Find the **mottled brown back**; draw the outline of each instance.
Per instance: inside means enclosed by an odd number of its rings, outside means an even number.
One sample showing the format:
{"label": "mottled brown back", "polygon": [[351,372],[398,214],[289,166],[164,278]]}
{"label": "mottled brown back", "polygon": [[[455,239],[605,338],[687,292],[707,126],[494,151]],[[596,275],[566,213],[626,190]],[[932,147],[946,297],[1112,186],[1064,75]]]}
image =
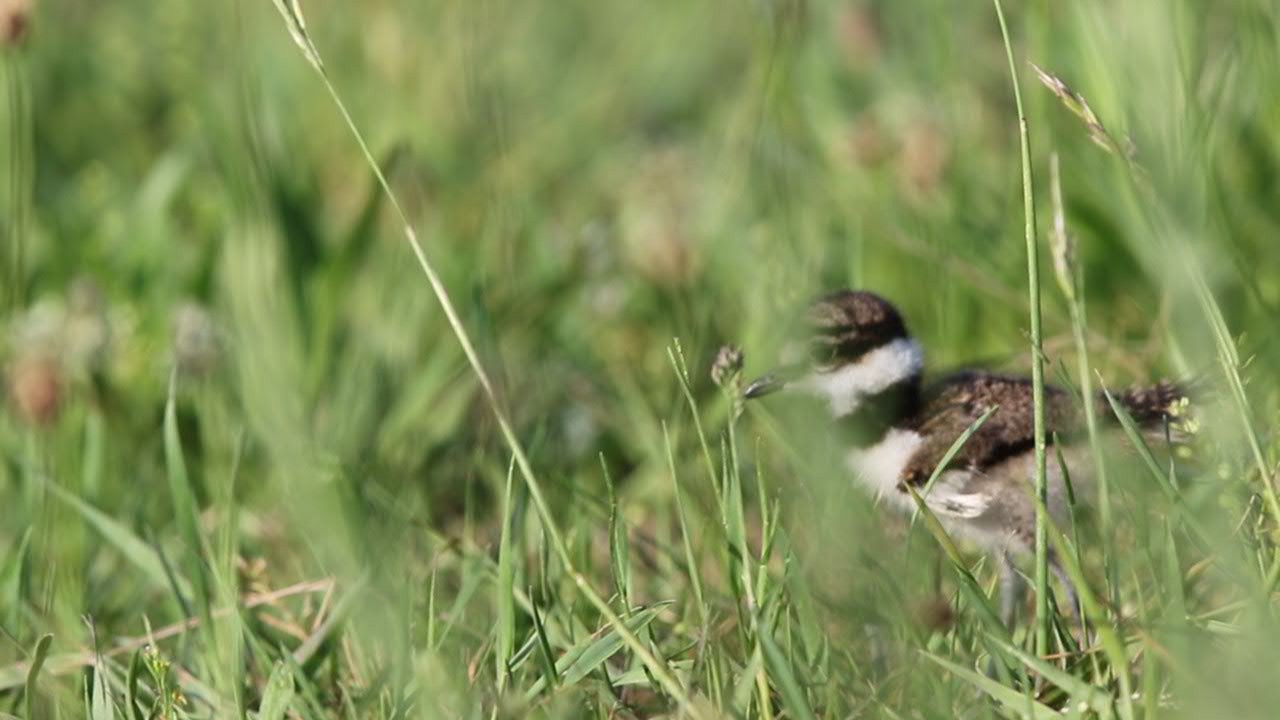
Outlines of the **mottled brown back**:
{"label": "mottled brown back", "polygon": [[[1034,408],[1032,382],[1026,378],[979,372],[964,372],[945,378],[926,391],[922,410],[910,426],[926,438],[903,472],[903,481],[917,486],[925,483],[957,438],[992,406],[1000,407],[964,445],[950,463],[951,468],[986,468],[1034,447]],[[1171,407],[1185,395],[1177,385],[1165,382],[1154,386],[1126,391],[1116,395],[1117,401],[1142,425],[1153,426],[1167,417]],[[1055,434],[1065,441],[1073,439],[1082,432],[1084,425],[1082,408],[1077,400],[1060,388],[1045,386],[1046,434],[1050,438]],[[1115,414],[1102,396],[1096,398],[1098,417],[1113,422]]]}

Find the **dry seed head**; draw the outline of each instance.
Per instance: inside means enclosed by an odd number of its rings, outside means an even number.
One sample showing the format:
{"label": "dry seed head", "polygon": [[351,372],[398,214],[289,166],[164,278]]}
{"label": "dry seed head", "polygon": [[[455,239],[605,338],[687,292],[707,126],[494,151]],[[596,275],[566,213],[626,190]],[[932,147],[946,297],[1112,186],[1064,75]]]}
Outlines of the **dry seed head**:
{"label": "dry seed head", "polygon": [[1050,235],[1050,245],[1056,279],[1065,297],[1073,303],[1076,299],[1076,283],[1077,277],[1075,261],[1076,247],[1074,237],[1069,234],[1066,227],[1064,204],[1062,198],[1058,157],[1055,152],[1051,157],[1051,194],[1053,214],[1053,229]]}
{"label": "dry seed head", "polygon": [[740,347],[731,344],[722,346],[719,350],[711,369],[711,379],[724,393],[731,403],[731,418],[735,420],[741,415],[743,408],[742,385],[741,378],[744,361],[744,354]]}
{"label": "dry seed head", "polygon": [[63,329],[64,359],[73,373],[100,371],[105,367],[109,358],[112,333],[106,300],[99,287],[89,278],[79,278],[74,281],[67,294],[67,308]]}
{"label": "dry seed head", "polygon": [[1198,435],[1201,430],[1200,419],[1192,406],[1190,398],[1184,395],[1168,405],[1166,412],[1169,418],[1171,430],[1181,435],[1190,436]]}
{"label": "dry seed head", "polygon": [[1074,90],[1058,77],[1049,73],[1032,63],[1033,68],[1039,80],[1060,99],[1064,106],[1084,122],[1091,140],[1100,147],[1132,163],[1136,160],[1136,149],[1131,139],[1127,137],[1118,140],[1106,129],[1083,96]]}
{"label": "dry seed head", "polygon": [[66,320],[66,310],[60,302],[52,299],[45,299],[38,302],[13,319],[8,329],[9,343],[19,354],[28,355],[38,354],[48,357],[62,357],[65,351],[64,339]]}
{"label": "dry seed head", "polygon": [[872,113],[864,113],[852,122],[845,134],[844,149],[849,159],[860,167],[873,168],[880,166],[891,154],[890,139],[881,124]]}
{"label": "dry seed head", "polygon": [[690,179],[696,176],[697,166],[695,158],[682,148],[672,147],[649,152],[634,168],[626,169],[629,174],[622,187],[619,211],[622,257],[629,266],[651,283],[667,287],[678,287],[692,284],[701,274],[706,263],[697,231],[698,186]]}
{"label": "dry seed head", "polygon": [[32,355],[17,360],[8,373],[9,394],[20,418],[29,425],[45,427],[55,423],[62,405],[64,381],[60,366],[54,359],[39,355]]}
{"label": "dry seed head", "polygon": [[883,33],[880,20],[874,6],[852,3],[846,3],[837,11],[834,21],[836,38],[846,60],[852,68],[865,72],[873,70],[880,61],[883,54]]}
{"label": "dry seed head", "polygon": [[324,74],[324,67],[319,55],[307,32],[305,21],[300,3],[296,0],[272,0],[284,20],[291,37],[303,53],[306,60],[320,73]]}
{"label": "dry seed head", "polygon": [[18,47],[25,38],[29,30],[31,14],[31,0],[0,0],[0,46],[9,47]]}
{"label": "dry seed head", "polygon": [[1081,95],[1072,90],[1063,80],[1045,71],[1033,63],[1032,66],[1039,80],[1059,98],[1067,108],[1088,122],[1097,120]]}
{"label": "dry seed head", "polygon": [[929,195],[939,187],[950,160],[951,148],[947,138],[938,126],[927,120],[919,120],[910,124],[902,134],[896,163],[899,177],[906,187],[917,199]]}
{"label": "dry seed head", "polygon": [[719,387],[729,390],[739,381],[744,360],[744,355],[740,347],[731,344],[720,347],[710,372],[712,381]]}
{"label": "dry seed head", "polygon": [[1074,300],[1076,295],[1075,288],[1075,256],[1076,244],[1073,236],[1064,231],[1060,232],[1055,230],[1050,237],[1055,277],[1064,295],[1070,300]]}
{"label": "dry seed head", "polygon": [[180,306],[174,314],[173,354],[179,368],[184,372],[197,376],[206,375],[216,367],[220,359],[221,347],[217,323],[207,309],[198,303],[189,302]]}

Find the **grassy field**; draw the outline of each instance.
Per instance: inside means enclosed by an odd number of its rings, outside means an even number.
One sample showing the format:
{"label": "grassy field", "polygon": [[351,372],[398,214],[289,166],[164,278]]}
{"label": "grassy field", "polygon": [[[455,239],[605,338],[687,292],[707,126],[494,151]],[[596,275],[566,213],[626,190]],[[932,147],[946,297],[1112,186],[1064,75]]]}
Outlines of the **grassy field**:
{"label": "grassy field", "polygon": [[[0,418],[0,718],[690,718],[1280,717],[1280,504],[1272,487],[1280,454],[1280,6],[1273,0],[1008,2],[1009,32],[1029,127],[1038,227],[1045,370],[1050,383],[1118,388],[1160,377],[1202,378],[1195,441],[1177,452],[1105,451],[1106,512],[1086,508],[1051,537],[1086,589],[1090,638],[1079,648],[1064,607],[1046,652],[1037,656],[1031,600],[1011,630],[991,620],[995,568],[971,547],[953,548],[928,520],[892,516],[852,484],[817,407],[800,403],[737,404],[708,375],[720,345],[741,344],[749,376],[767,369],[799,303],[838,286],[871,288],[899,304],[937,371],[969,363],[1026,372],[1032,360],[1021,163],[1009,64],[993,6],[980,2],[499,0],[304,2],[305,36],[286,0],[200,2],[1,0],[0,358],[6,379]],[[411,227],[472,348],[473,365],[404,233]]]}

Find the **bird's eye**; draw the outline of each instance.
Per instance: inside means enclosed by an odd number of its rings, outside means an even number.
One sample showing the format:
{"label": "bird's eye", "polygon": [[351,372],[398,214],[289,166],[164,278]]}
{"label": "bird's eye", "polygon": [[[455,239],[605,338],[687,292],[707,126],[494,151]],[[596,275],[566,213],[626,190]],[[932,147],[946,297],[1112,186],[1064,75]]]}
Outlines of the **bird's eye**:
{"label": "bird's eye", "polygon": [[811,342],[809,345],[809,357],[811,362],[815,365],[820,366],[824,366],[832,364],[836,358],[837,346],[831,343],[825,342]]}

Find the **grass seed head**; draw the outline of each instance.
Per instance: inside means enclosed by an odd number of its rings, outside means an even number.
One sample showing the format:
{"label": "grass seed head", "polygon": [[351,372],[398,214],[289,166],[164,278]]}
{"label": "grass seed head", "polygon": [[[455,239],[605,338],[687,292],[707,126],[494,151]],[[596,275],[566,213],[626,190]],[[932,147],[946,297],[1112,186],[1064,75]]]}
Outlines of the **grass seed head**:
{"label": "grass seed head", "polygon": [[721,347],[712,365],[710,373],[712,381],[718,386],[726,390],[732,390],[734,386],[740,384],[741,372],[744,362],[744,354],[739,346],[729,344]]}
{"label": "grass seed head", "polygon": [[1055,278],[1065,296],[1070,300],[1075,300],[1075,280],[1076,274],[1074,261],[1075,251],[1075,238],[1069,234],[1053,232],[1050,237],[1052,255]]}
{"label": "grass seed head", "polygon": [[1076,240],[1067,230],[1064,205],[1062,197],[1058,158],[1055,153],[1051,159],[1051,192],[1053,215],[1053,227],[1049,235],[1049,239],[1056,281],[1064,295],[1073,304],[1077,298],[1076,288],[1078,276],[1078,270],[1076,264]]}
{"label": "grass seed head", "polygon": [[720,387],[732,404],[732,417],[736,419],[741,414],[743,401],[741,384],[742,370],[744,363],[744,353],[739,346],[729,344],[721,347],[712,365],[710,373],[713,383]]}
{"label": "grass seed head", "polygon": [[62,406],[64,382],[62,371],[56,360],[40,355],[29,355],[16,361],[9,372],[8,391],[19,417],[29,425],[47,427],[55,422]]}
{"label": "grass seed head", "polygon": [[931,196],[940,187],[950,161],[951,149],[947,138],[938,126],[927,120],[919,120],[908,126],[903,133],[896,164],[899,178],[907,192],[917,199]]}
{"label": "grass seed head", "polygon": [[649,282],[668,288],[688,286],[700,276],[704,269],[704,260],[698,235],[694,230],[698,222],[694,212],[698,202],[698,188],[690,179],[696,173],[696,161],[684,149],[673,147],[653,152],[641,159],[635,172],[626,182],[624,192],[620,200],[620,226],[623,256],[629,267]]}
{"label": "grass seed head", "polygon": [[174,317],[173,352],[176,363],[182,371],[197,376],[206,375],[217,366],[220,356],[220,347],[218,327],[208,310],[198,303],[185,303],[176,310]]}
{"label": "grass seed head", "polygon": [[73,283],[67,293],[67,310],[62,331],[67,363],[73,372],[95,372],[103,370],[108,363],[111,347],[111,325],[106,300],[100,288],[91,279],[80,278]]}
{"label": "grass seed head", "polygon": [[29,31],[31,15],[31,0],[0,0],[0,46],[9,47],[16,47],[21,45]]}
{"label": "grass seed head", "polygon": [[1122,158],[1131,163],[1136,162],[1136,148],[1131,139],[1126,136],[1118,138],[1112,135],[1103,124],[1084,97],[1069,86],[1060,78],[1032,64],[1039,81],[1058,97],[1064,106],[1083,121],[1092,141],[1105,150]]}
{"label": "grass seed head", "polygon": [[883,32],[880,19],[873,5],[864,5],[856,3],[848,3],[841,6],[835,15],[835,32],[839,47],[845,60],[851,68],[861,72],[870,72],[875,70],[883,58]]}
{"label": "grass seed head", "polygon": [[853,163],[860,167],[873,169],[879,167],[892,155],[891,140],[879,120],[872,113],[865,113],[853,121],[847,131],[844,148],[846,157]]}

